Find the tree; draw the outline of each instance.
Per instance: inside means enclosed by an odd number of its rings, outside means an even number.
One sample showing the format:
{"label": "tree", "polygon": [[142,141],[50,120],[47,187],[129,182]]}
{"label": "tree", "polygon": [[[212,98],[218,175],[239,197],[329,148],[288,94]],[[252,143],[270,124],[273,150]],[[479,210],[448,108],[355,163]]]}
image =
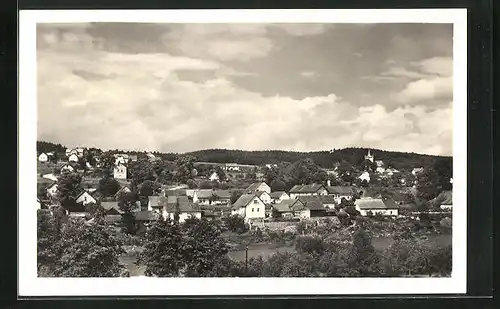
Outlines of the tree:
{"label": "tree", "polygon": [[186,265],[185,275],[189,277],[210,277],[219,275],[215,271],[218,265],[226,256],[228,252],[228,247],[224,239],[221,235],[221,228],[204,218],[198,219],[193,217],[186,220],[181,226],[184,234],[183,245],[183,259]]}
{"label": "tree", "polygon": [[73,219],[68,221],[64,226],[59,240],[57,246],[58,261],[55,266],[54,271],[54,275],[58,277],[116,277],[125,275],[125,270],[124,265],[120,263],[119,258],[124,252],[122,245],[115,237],[109,227],[95,223],[90,229],[81,219]]}
{"label": "tree", "polygon": [[221,181],[222,182],[227,180],[226,174],[224,170],[219,166],[217,166],[215,170],[216,173],[219,179],[219,181]]}
{"label": "tree", "polygon": [[195,160],[194,157],[190,156],[180,156],[176,161],[177,171],[175,175],[175,180],[180,183],[187,183],[187,181],[193,177],[194,165]]}
{"label": "tree", "polygon": [[89,216],[95,220],[95,222],[102,224],[105,220],[106,212],[104,208],[98,203],[99,204],[90,203],[85,206],[87,212]]}
{"label": "tree", "polygon": [[418,174],[417,181],[417,197],[423,200],[428,201],[436,197],[441,191],[441,187],[439,183],[440,179],[439,176],[433,168],[428,168]]}
{"label": "tree", "polygon": [[279,212],[279,210],[274,207],[272,207],[272,212],[271,214],[273,218],[280,218],[281,216],[281,212]]}
{"label": "tree", "polygon": [[117,193],[120,188],[120,184],[117,180],[112,177],[108,175],[105,175],[104,177],[100,179],[97,190],[101,193],[103,197],[108,197],[113,196]]}
{"label": "tree", "polygon": [[323,253],[325,249],[322,238],[318,235],[306,235],[304,236],[299,236],[296,238],[295,247],[298,252],[302,253],[311,254],[309,255],[319,256]]}
{"label": "tree", "polygon": [[379,266],[379,257],[376,252],[372,244],[371,238],[364,230],[360,228],[355,233],[353,237],[353,244],[350,250],[349,255],[349,265],[357,274],[359,276],[366,277],[364,276],[380,275]]}
{"label": "tree", "polygon": [[108,151],[100,155],[100,166],[103,171],[104,175],[111,175],[114,167],[115,165],[115,158],[112,152]]}
{"label": "tree", "polygon": [[230,203],[233,204],[240,198],[243,193],[241,190],[234,190],[232,191],[231,192]]}
{"label": "tree", "polygon": [[145,272],[145,276],[170,277],[174,277],[179,276],[181,270],[184,266],[182,246],[183,240],[182,234],[179,225],[169,219],[162,221],[157,221],[147,230],[145,238],[146,238],[143,252],[139,255],[138,263],[146,267]]}
{"label": "tree", "polygon": [[136,195],[132,192],[123,192],[123,191],[118,194],[117,199],[118,204],[119,208],[123,211],[122,217],[122,226],[126,232],[133,235],[136,231],[135,221],[133,212],[136,207]]}
{"label": "tree", "polygon": [[235,232],[239,234],[246,233],[244,232],[248,231],[248,227],[245,223],[244,218],[238,215],[233,215],[229,216],[226,222],[227,229],[232,232]]}
{"label": "tree", "polygon": [[61,174],[58,180],[58,192],[57,197],[61,205],[67,209],[67,210],[71,208],[75,201],[78,195],[82,192],[82,188],[81,184],[82,178],[81,174],[71,172],[69,173],[65,173]]}
{"label": "tree", "polygon": [[37,210],[37,268],[40,276],[47,276],[52,273],[57,261],[56,246],[59,237],[54,217],[51,214],[49,210]]}
{"label": "tree", "polygon": [[139,196],[147,197],[159,194],[161,188],[159,184],[150,180],[145,180],[139,187]]}
{"label": "tree", "polygon": [[343,159],[337,168],[337,171],[340,178],[345,182],[350,184],[354,182],[354,175],[355,171],[353,167],[348,161],[344,160]]}
{"label": "tree", "polygon": [[154,174],[153,165],[150,160],[146,157],[139,157],[138,160],[129,164],[128,172],[134,186],[142,183],[147,180],[155,180]]}
{"label": "tree", "polygon": [[189,189],[194,189],[198,187],[197,183],[193,179],[189,179],[186,183]]}

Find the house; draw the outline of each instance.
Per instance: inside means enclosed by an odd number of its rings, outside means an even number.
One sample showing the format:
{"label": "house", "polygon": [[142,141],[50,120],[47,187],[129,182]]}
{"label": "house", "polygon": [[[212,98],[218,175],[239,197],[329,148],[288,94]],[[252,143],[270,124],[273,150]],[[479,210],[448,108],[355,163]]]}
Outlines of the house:
{"label": "house", "polygon": [[271,188],[264,182],[257,182],[253,183],[244,191],[249,194],[261,191],[267,192],[268,194],[271,193]]}
{"label": "house", "polygon": [[423,172],[424,168],[422,167],[418,167],[420,168],[413,168],[411,174],[412,172],[412,175],[416,176],[420,173]]}
{"label": "house", "polygon": [[365,171],[357,178],[360,179],[362,181],[370,182],[370,174],[366,171]]}
{"label": "house", "polygon": [[162,200],[166,197],[156,196],[149,196],[148,199],[148,203],[147,210],[152,211],[156,211],[160,213],[161,213],[162,207],[163,207]]}
{"label": "house", "polygon": [[355,208],[359,211],[362,216],[366,216],[370,214],[374,215],[379,214],[385,216],[398,216],[398,208],[397,204],[389,205],[385,204],[382,199],[367,197],[365,197],[355,200]]}
{"label": "house", "polygon": [[116,154],[114,155],[115,159],[115,165],[123,164],[124,165],[128,163],[129,159],[128,155],[124,154]]}
{"label": "house", "polygon": [[264,204],[271,204],[271,197],[269,193],[265,191],[258,191],[254,193],[261,199]]}
{"label": "house", "polygon": [[168,200],[164,203],[162,211],[162,217],[165,219],[170,218],[171,220],[175,220],[177,214],[178,216],[179,222],[183,222],[187,219],[191,217],[200,219],[202,215],[202,211],[199,205],[196,204],[189,201],[181,200],[177,199],[174,203],[171,198],[170,202]]}
{"label": "house", "polygon": [[105,212],[105,220],[109,222],[116,222],[121,221],[121,219],[123,212],[118,206],[118,202],[114,201],[104,201],[100,203]]}
{"label": "house", "polygon": [[72,165],[68,164],[66,164],[62,166],[60,170],[61,173],[68,172],[74,172],[75,170],[75,169]]}
{"label": "house", "polygon": [[42,178],[48,179],[53,181],[57,181],[58,179],[54,174],[50,173],[48,174],[46,174],[42,175]]}
{"label": "house", "polygon": [[56,182],[53,183],[46,187],[47,196],[50,198],[56,197],[56,196],[58,192],[58,186]]}
{"label": "house", "polygon": [[347,200],[351,200],[353,197],[354,193],[352,188],[351,187],[343,186],[327,186],[328,194],[334,197],[336,203],[339,205],[343,197]]}
{"label": "house", "polygon": [[225,165],[225,169],[228,171],[237,171],[239,172],[240,170],[240,166],[239,168],[238,164],[234,163],[226,163]]}
{"label": "house", "polygon": [[126,186],[122,186],[115,194],[115,198],[116,198],[121,194],[127,193],[131,193],[132,191],[130,187]]}
{"label": "house", "polygon": [[38,157],[38,161],[43,163],[47,162],[49,158],[47,154],[45,153],[41,153]]}
{"label": "house", "polygon": [[115,179],[127,179],[127,167],[123,164],[119,164],[113,168],[113,175]]}
{"label": "house", "polygon": [[295,199],[299,196],[316,195],[325,195],[329,194],[325,186],[321,184],[311,184],[309,185],[296,185],[292,187],[289,193],[291,199]]}
{"label": "house", "polygon": [[202,205],[225,205],[229,204],[231,196],[230,192],[226,190],[201,189],[195,191],[193,195],[193,202]]}
{"label": "house", "polygon": [[284,191],[274,191],[276,192],[271,192],[270,195],[271,199],[271,203],[277,203],[281,202],[281,201],[286,199],[290,199],[290,196]]}
{"label": "house", "polygon": [[375,162],[377,166],[376,168],[376,172],[380,174],[384,173],[385,171],[385,169],[384,164],[382,160],[376,160]]}
{"label": "house", "polygon": [[134,218],[136,222],[146,223],[150,223],[152,222],[161,220],[161,216],[159,213],[152,211],[145,210],[141,210],[141,211],[134,212]]}
{"label": "house", "polygon": [[385,170],[385,174],[388,176],[392,176],[397,173],[399,173],[399,171],[397,169],[393,168],[388,168]]}
{"label": "house", "polygon": [[82,148],[73,148],[75,149],[67,148],[65,154],[66,152],[66,156],[68,157],[74,154],[75,155],[78,157],[82,157],[84,153],[84,149]]}
{"label": "house", "polygon": [[129,157],[129,161],[132,162],[136,162],[138,158],[137,155],[130,155]]}
{"label": "house", "polygon": [[256,219],[261,219],[265,218],[265,208],[266,206],[259,197],[254,194],[243,194],[238,199],[231,207],[233,215],[239,215],[244,218],[246,222]]}
{"label": "house", "polygon": [[431,205],[435,206],[433,207],[438,207],[444,210],[451,210],[453,205],[452,191],[442,191],[435,199],[431,200]]}
{"label": "house", "polygon": [[77,162],[79,161],[79,157],[75,154],[71,154],[68,158],[68,161],[71,162]]}
{"label": "house", "polygon": [[309,218],[311,217],[310,210],[304,205],[300,199],[288,199],[280,202],[271,206],[274,210],[278,211],[282,217],[290,217]]}
{"label": "house", "polygon": [[217,173],[214,170],[214,173],[213,171],[209,177],[209,180],[212,181],[219,181],[219,177]]}
{"label": "house", "polygon": [[156,160],[156,156],[152,153],[147,153],[146,155],[149,160],[152,161]]}
{"label": "house", "polygon": [[333,196],[300,196],[296,198],[310,211],[309,217],[321,217],[326,216],[327,211],[331,208],[331,209],[335,209],[335,202]]}
{"label": "house", "polygon": [[94,204],[98,203],[97,202],[93,196],[88,193],[90,192],[84,191],[77,196],[75,200],[77,204],[87,205],[92,203]]}
{"label": "house", "polygon": [[277,164],[265,164],[265,166],[268,170],[269,169],[277,168]]}

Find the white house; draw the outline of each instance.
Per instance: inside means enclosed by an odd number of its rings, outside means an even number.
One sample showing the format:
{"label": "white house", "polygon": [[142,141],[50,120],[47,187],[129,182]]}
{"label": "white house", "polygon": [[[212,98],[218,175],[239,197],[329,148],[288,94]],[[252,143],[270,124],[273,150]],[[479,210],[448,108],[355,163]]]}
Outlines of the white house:
{"label": "white house", "polygon": [[235,171],[239,172],[240,170],[240,168],[238,164],[234,163],[226,163],[225,165],[225,169],[228,171]]}
{"label": "white house", "polygon": [[162,216],[165,220],[168,218],[175,221],[176,213],[179,217],[179,222],[183,222],[187,219],[191,217],[201,219],[202,213],[200,207],[196,204],[192,203],[188,201],[179,201],[175,203],[165,203],[162,212]]}
{"label": "white house", "polygon": [[66,172],[74,172],[75,168],[71,165],[69,164],[65,164],[67,165],[62,166],[60,170],[61,173]]}
{"label": "white house", "polygon": [[212,181],[219,181],[219,177],[217,173],[214,170],[214,173],[213,171],[209,177],[209,180]]}
{"label": "white house", "polygon": [[45,153],[41,153],[38,158],[39,162],[43,162],[44,163],[48,161],[48,159],[49,159],[47,154]]}
{"label": "white house", "polygon": [[68,148],[65,152],[67,157],[71,156],[73,154],[77,155],[78,157],[82,157],[84,152],[84,149],[82,148],[73,148],[75,149]]}
{"label": "white house", "polygon": [[97,202],[94,197],[93,197],[86,191],[84,191],[78,195],[75,201],[76,201],[77,204],[81,204],[85,205],[93,203],[94,204],[98,203]]}
{"label": "white house", "polygon": [[55,182],[51,184],[46,188],[47,196],[51,197],[55,197],[57,194],[58,190],[58,186],[56,182]]}
{"label": "white house", "polygon": [[243,194],[238,199],[232,206],[232,213],[233,215],[237,214],[244,218],[247,222],[253,219],[265,219],[265,205],[259,197],[254,194]]}
{"label": "white house", "polygon": [[271,204],[272,199],[269,193],[265,191],[259,191],[255,193],[261,200],[265,204]]}
{"label": "white house", "polygon": [[226,190],[201,189],[194,192],[193,197],[193,202],[202,205],[225,205],[229,204],[231,196],[230,191]]}
{"label": "white house", "polygon": [[371,213],[373,215],[379,214],[385,216],[398,216],[398,208],[397,203],[385,204],[382,199],[367,197],[362,198],[358,199],[354,202],[356,210],[360,212],[362,216],[366,216]]}
{"label": "white house", "polygon": [[277,166],[277,164],[267,164],[265,165],[267,169],[270,169],[278,167]]}
{"label": "white house", "polygon": [[418,167],[420,168],[413,168],[412,173],[411,171],[412,175],[417,176],[417,174],[421,173],[422,171],[423,173],[424,168],[422,167]]}
{"label": "white house", "polygon": [[291,199],[295,199],[299,196],[320,195],[328,195],[328,191],[324,185],[320,184],[312,184],[308,185],[296,185],[291,189],[289,193]]}
{"label": "white house", "polygon": [[51,173],[47,174],[42,175],[42,178],[48,179],[53,181],[57,181],[58,178],[55,175]]}
{"label": "white house", "polygon": [[370,174],[366,171],[365,171],[357,178],[361,180],[361,181],[366,180],[368,182],[370,182]]}
{"label": "white house", "polygon": [[290,196],[284,191],[274,191],[276,192],[271,192],[270,195],[271,199],[271,203],[277,203],[281,202],[281,201],[286,199],[290,199]]}
{"label": "white house", "polygon": [[127,167],[123,164],[119,164],[113,168],[113,174],[115,179],[127,179]]}
{"label": "white house", "polygon": [[75,154],[74,153],[72,154],[68,157],[68,161],[71,162],[77,162],[79,161],[79,157]]}
{"label": "white house", "polygon": [[248,194],[257,192],[262,191],[267,192],[269,195],[271,192],[271,188],[264,182],[254,182],[256,183],[252,183],[245,191],[245,193],[249,193]]}
{"label": "white house", "polygon": [[146,155],[150,161],[152,161],[156,160],[156,156],[152,153],[147,153]]}

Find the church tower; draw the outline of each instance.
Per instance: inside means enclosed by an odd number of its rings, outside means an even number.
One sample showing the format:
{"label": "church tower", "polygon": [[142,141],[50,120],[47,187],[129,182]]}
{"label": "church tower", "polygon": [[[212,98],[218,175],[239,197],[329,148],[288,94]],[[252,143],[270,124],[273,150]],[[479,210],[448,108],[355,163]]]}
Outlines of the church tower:
{"label": "church tower", "polygon": [[370,149],[368,149],[368,153],[369,154],[365,155],[365,160],[368,160],[373,163],[374,161],[374,157],[375,156],[371,155]]}

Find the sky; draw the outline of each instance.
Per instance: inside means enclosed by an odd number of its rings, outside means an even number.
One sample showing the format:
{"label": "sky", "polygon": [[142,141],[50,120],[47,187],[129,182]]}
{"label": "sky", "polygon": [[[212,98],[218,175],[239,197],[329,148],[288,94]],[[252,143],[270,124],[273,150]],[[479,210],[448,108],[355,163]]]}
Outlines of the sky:
{"label": "sky", "polygon": [[227,149],[312,151],[359,147],[437,155],[452,155],[452,49],[453,29],[451,24],[163,24],[126,23],[76,23],[72,24],[37,24],[37,77],[38,139],[66,145],[110,149],[170,152],[185,152],[203,149],[223,148]]}

